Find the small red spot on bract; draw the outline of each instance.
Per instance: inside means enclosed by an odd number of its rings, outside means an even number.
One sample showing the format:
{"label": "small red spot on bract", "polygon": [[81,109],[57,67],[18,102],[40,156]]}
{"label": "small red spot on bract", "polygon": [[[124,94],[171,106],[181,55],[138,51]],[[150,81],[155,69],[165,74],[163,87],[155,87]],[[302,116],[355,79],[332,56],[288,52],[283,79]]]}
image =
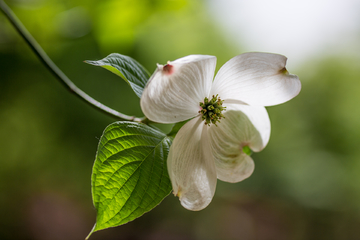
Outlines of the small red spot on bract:
{"label": "small red spot on bract", "polygon": [[172,74],[174,70],[172,65],[168,64],[166,64],[163,68],[163,73],[168,74],[168,75]]}

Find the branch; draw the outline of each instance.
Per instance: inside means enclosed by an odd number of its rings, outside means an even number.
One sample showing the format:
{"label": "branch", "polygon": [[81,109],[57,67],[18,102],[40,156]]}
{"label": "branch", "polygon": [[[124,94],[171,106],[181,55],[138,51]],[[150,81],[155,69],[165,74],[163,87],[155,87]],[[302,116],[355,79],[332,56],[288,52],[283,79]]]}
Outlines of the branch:
{"label": "branch", "polygon": [[6,4],[3,0],[0,0],[0,8],[5,15],[17,31],[22,37],[40,60],[55,77],[59,80],[62,85],[72,93],[85,102],[95,108],[101,111],[106,114],[121,120],[141,122],[147,122],[147,119],[145,117],[141,118],[138,118],[134,116],[129,116],[121,113],[115,110],[110,108],[94,99],[80,89],[64,74],[48,56],[45,52],[32,36],[25,28],[20,21],[12,11]]}

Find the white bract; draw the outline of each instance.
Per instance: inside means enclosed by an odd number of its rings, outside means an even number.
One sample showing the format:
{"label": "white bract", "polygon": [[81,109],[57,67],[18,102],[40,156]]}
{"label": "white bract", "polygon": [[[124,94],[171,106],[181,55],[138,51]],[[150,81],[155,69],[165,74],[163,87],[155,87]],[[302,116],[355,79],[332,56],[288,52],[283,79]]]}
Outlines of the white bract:
{"label": "white bract", "polygon": [[159,65],[146,86],[141,97],[141,108],[146,117],[154,122],[165,123],[175,123],[190,119],[178,132],[170,149],[167,161],[169,175],[172,183],[174,194],[179,197],[182,205],[189,210],[200,210],[206,207],[211,201],[214,195],[217,179],[228,182],[239,182],[250,176],[254,169],[254,163],[252,159],[246,152],[250,149],[255,152],[259,152],[267,145],[270,135],[270,121],[265,106],[271,106],[286,102],[297,95],[301,88],[301,84],[297,76],[289,74],[285,67],[287,58],[281,55],[266,53],[246,53],[234,57],[222,66],[214,79],[216,57],[204,55],[191,55],[169,62],[165,66]]}

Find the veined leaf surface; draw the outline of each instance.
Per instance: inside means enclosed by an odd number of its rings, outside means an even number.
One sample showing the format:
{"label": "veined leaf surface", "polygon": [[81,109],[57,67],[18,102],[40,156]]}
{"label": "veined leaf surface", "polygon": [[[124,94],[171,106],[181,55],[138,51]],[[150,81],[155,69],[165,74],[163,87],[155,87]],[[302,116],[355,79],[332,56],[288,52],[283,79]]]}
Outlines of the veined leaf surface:
{"label": "veined leaf surface", "polygon": [[95,226],[91,233],[103,229],[120,225],[131,221],[149,211],[161,202],[171,191],[171,183],[168,175],[166,163],[167,156],[172,142],[172,138],[168,137],[163,133],[144,124],[131,122],[117,122],[108,126],[101,137],[93,169],[92,178],[92,192],[94,205],[97,210],[97,218]]}
{"label": "veined leaf surface", "polygon": [[149,72],[139,63],[131,57],[116,53],[113,53],[102,59],[97,61],[93,61],[87,60],[86,63],[96,66],[100,66],[114,73],[124,79],[131,87],[137,96],[140,98],[145,87],[150,77]]}

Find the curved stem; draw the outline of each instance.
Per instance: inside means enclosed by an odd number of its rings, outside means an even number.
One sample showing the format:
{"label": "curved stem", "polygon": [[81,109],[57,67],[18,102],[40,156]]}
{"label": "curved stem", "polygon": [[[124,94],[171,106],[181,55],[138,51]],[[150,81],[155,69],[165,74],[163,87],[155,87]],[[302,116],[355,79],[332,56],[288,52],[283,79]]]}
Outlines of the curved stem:
{"label": "curved stem", "polygon": [[0,8],[5,15],[17,31],[22,37],[30,47],[40,60],[48,69],[60,82],[63,86],[82,100],[89,104],[93,107],[109,115],[118,119],[123,120],[141,122],[147,123],[148,119],[144,117],[142,118],[138,118],[134,116],[129,116],[110,108],[94,99],[80,89],[64,74],[48,56],[45,52],[32,36],[25,28],[20,21],[12,11],[6,4],[3,0],[0,0]]}

